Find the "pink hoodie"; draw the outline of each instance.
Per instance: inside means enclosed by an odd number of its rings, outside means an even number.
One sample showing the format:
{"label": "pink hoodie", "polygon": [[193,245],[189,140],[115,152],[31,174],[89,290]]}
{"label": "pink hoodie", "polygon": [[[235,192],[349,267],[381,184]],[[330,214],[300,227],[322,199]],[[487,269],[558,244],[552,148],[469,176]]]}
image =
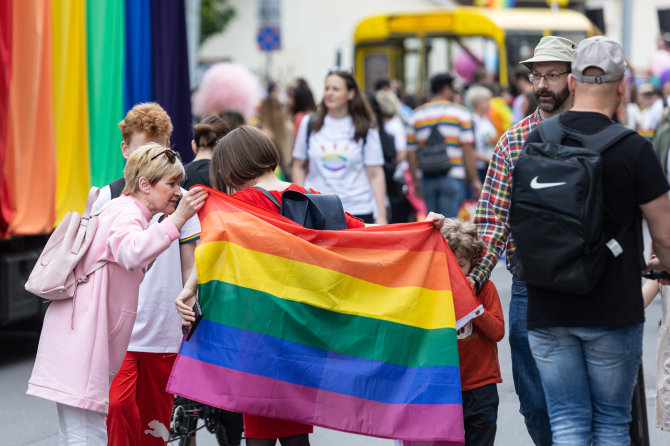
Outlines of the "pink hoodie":
{"label": "pink hoodie", "polygon": [[74,300],[55,301],[50,304],[45,316],[36,359],[28,388],[28,394],[76,407],[105,413],[108,408],[108,391],[112,379],[122,364],[130,338],[137,311],[139,286],[147,268],[180,234],[169,218],[149,227],[148,222],[152,216],[148,208],[133,196],[121,196],[107,204],[99,216],[99,223],[92,245],[75,271],[82,274],[100,259],[110,261],[91,275],[88,282],[79,285]]}

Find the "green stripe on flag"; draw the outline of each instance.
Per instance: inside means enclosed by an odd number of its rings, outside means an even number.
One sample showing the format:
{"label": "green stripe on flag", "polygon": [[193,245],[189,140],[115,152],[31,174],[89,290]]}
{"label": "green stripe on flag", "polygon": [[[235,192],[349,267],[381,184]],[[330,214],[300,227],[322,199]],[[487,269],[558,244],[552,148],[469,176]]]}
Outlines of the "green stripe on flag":
{"label": "green stripe on flag", "polygon": [[[409,367],[458,366],[458,355],[455,328],[427,329],[371,318],[331,311],[295,301],[278,298],[270,294],[218,281],[213,280],[199,285],[200,302],[206,319],[221,324],[287,340],[293,342],[354,357],[371,359]],[[388,298],[393,298],[391,289]]]}

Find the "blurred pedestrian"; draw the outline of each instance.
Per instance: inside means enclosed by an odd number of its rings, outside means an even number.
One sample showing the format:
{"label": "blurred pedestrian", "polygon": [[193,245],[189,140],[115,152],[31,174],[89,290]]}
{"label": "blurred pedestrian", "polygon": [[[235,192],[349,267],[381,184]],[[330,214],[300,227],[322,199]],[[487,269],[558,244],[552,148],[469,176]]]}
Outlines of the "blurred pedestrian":
{"label": "blurred pedestrian", "polygon": [[340,197],[345,210],[369,223],[386,224],[387,220],[385,201],[386,191],[383,168],[384,159],[379,134],[376,129],[375,118],[350,69],[337,67],[329,71],[325,81],[324,97],[311,119],[304,119],[300,124],[293,151],[292,180],[297,184],[317,189],[323,193],[336,194]]}
{"label": "blurred pedestrian", "polygon": [[209,115],[193,127],[194,138],[192,141],[192,149],[195,154],[195,158],[189,163],[184,166],[185,172],[185,176],[182,182],[181,186],[187,190],[196,184],[200,184],[211,187],[209,176],[209,171],[213,149],[219,139],[229,132],[230,128],[224,120],[216,115]]}
{"label": "blurred pedestrian", "polygon": [[650,83],[645,83],[640,86],[638,90],[638,103],[640,106],[639,118],[637,128],[638,133],[651,141],[661,121],[663,114],[663,102],[660,90]]}
{"label": "blurred pedestrian", "polygon": [[302,120],[305,115],[309,115],[315,112],[317,107],[311,90],[306,80],[302,78],[297,78],[288,85],[287,90],[287,107],[292,119],[294,131],[294,143],[295,141],[295,136]]}
{"label": "blurred pedestrian", "polygon": [[274,97],[268,96],[261,101],[258,114],[260,130],[268,136],[279,150],[280,156],[280,162],[279,167],[284,179],[290,178],[291,172],[291,154],[293,146],[294,137],[293,124],[289,119],[282,103]]}
{"label": "blurred pedestrian", "polygon": [[533,85],[528,78],[529,72],[527,68],[521,65],[514,71],[515,86],[517,91],[517,94],[514,99],[512,107],[512,124],[515,124],[519,122],[525,117],[529,115],[527,112],[527,94],[533,95]]}
{"label": "blurred pedestrian", "polygon": [[466,105],[472,112],[475,143],[475,147],[477,154],[477,168],[480,180],[483,182],[485,178],[489,163],[491,159],[494,147],[497,141],[497,132],[493,124],[488,117],[488,113],[490,109],[492,94],[488,88],[476,85],[469,88],[466,92],[464,100]]}
{"label": "blurred pedestrian", "polygon": [[[425,201],[427,208],[443,214],[448,218],[456,217],[461,203],[467,195],[467,187],[469,183],[475,196],[479,195],[481,188],[476,162],[476,152],[474,148],[474,133],[472,127],[472,114],[464,107],[452,102],[454,89],[452,76],[447,73],[440,73],[431,78],[431,101],[417,108],[412,115],[412,127],[408,135],[408,157],[415,189]],[[451,165],[447,171],[430,175],[422,168],[420,181],[417,152],[424,148],[435,127],[443,139],[444,147]]]}

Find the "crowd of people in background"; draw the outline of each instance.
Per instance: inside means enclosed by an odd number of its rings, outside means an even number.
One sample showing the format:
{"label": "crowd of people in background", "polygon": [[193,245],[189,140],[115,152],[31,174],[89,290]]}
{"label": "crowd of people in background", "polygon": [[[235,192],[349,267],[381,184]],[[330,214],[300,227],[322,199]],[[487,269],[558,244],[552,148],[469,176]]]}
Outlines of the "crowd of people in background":
{"label": "crowd of people in background", "polygon": [[[110,258],[104,278],[81,288],[101,297],[83,320],[75,319],[70,303],[52,304],[48,311],[29,393],[57,401],[64,445],[96,436],[101,444],[146,444],[144,427],[154,420],[168,427],[172,398],[164,389],[179,343],[181,323],[191,323],[198,278],[193,255],[200,228],[196,214],[206,195],[202,189],[186,190],[200,183],[275,213],[279,211],[258,187],[263,187],[278,199],[286,189],[339,195],[350,227],[423,220],[431,210],[448,218],[441,231],[484,308],[484,314],[458,332],[467,445],[492,445],[495,438],[500,374],[496,345],[504,336],[505,324],[498,294],[488,277],[504,253],[513,277],[511,305],[508,314],[514,383],[529,434],[536,445],[575,441],[624,440],[628,434],[622,427],[630,421],[630,399],[641,339],[642,303],[623,308],[613,296],[617,288],[638,286],[636,268],[609,271],[611,283],[594,294],[602,306],[590,306],[579,315],[561,309],[563,298],[523,283],[513,265],[516,247],[507,223],[513,167],[526,140],[536,141],[539,122],[560,115],[564,124],[584,131],[618,121],[648,140],[634,139],[643,149],[639,158],[654,175],[654,182],[640,186],[644,171],[631,172],[627,186],[638,195],[622,194],[616,212],[645,215],[662,265],[668,265],[670,248],[661,233],[666,228],[668,160],[670,149],[670,67],[640,83],[630,70],[599,83],[592,80],[624,66],[583,60],[607,47],[617,54],[624,52],[610,40],[590,40],[582,48],[562,37],[546,36],[539,42],[532,57],[522,61],[504,90],[485,67],[477,69],[469,86],[448,72],[433,74],[426,98],[407,94],[397,79],[378,79],[372,92],[362,92],[351,68],[335,67],[326,73],[320,102],[304,78],[292,79],[283,89],[273,81],[261,95],[260,86],[240,64],[218,64],[208,71],[194,97],[194,160],[183,168],[168,144],[173,124],[159,104],[138,104],[120,121],[122,156],[128,160],[123,177],[103,188],[95,209],[102,209],[102,232],[120,238],[116,252],[100,240],[93,253]],[[608,335],[630,340],[634,353],[621,380],[615,383],[594,367],[593,377],[580,376],[582,389],[609,383],[620,391],[616,398],[593,391],[592,401],[561,389],[571,385],[554,373],[566,357],[548,350],[547,339],[579,338],[585,345],[594,345],[604,322],[615,326]],[[86,348],[115,349],[111,360],[87,365],[72,357],[78,373],[99,383],[94,389],[79,389],[64,370],[57,376],[45,366],[53,361],[54,318],[58,317],[89,325],[92,333],[99,329],[95,319],[119,312],[137,315],[113,343],[73,339]],[[313,426],[245,415],[244,430],[248,445],[308,445]],[[478,201],[473,225],[456,220],[466,200]],[[242,421],[238,415],[229,427],[229,444],[240,444]],[[626,266],[637,262],[634,229],[629,230]],[[609,155],[616,165],[639,160],[618,150]],[[658,282],[650,282],[644,294],[646,306],[659,291]],[[130,265],[125,250],[134,248],[131,239],[144,252]],[[605,420],[597,412],[615,399],[617,404]],[[123,211],[130,215],[125,232],[117,230]],[[659,51],[670,51],[670,36],[659,39]],[[599,322],[583,321],[587,310],[600,317]],[[73,388],[83,394],[76,401],[68,394]],[[165,444],[166,436],[153,435],[155,444]],[[661,162],[649,157],[651,142]],[[178,316],[167,296],[177,297]],[[117,296],[130,308],[115,307]],[[575,324],[589,328],[576,333],[571,327]],[[638,290],[628,294],[628,301],[638,298]],[[581,364],[580,354],[569,358]]]}

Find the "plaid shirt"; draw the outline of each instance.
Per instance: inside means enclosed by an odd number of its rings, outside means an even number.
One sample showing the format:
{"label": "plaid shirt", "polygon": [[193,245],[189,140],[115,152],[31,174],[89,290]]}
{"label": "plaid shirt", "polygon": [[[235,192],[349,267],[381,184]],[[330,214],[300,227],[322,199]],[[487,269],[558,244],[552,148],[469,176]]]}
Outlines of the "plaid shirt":
{"label": "plaid shirt", "polygon": [[509,270],[515,250],[515,244],[510,234],[508,219],[509,210],[511,202],[511,177],[514,167],[527,137],[538,125],[541,119],[538,109],[532,114],[528,116],[505,132],[496,145],[474,216],[474,222],[478,229],[480,237],[486,244],[486,249],[480,264],[470,273],[479,288],[487,280],[501,257],[504,249],[507,249],[506,263]]}

